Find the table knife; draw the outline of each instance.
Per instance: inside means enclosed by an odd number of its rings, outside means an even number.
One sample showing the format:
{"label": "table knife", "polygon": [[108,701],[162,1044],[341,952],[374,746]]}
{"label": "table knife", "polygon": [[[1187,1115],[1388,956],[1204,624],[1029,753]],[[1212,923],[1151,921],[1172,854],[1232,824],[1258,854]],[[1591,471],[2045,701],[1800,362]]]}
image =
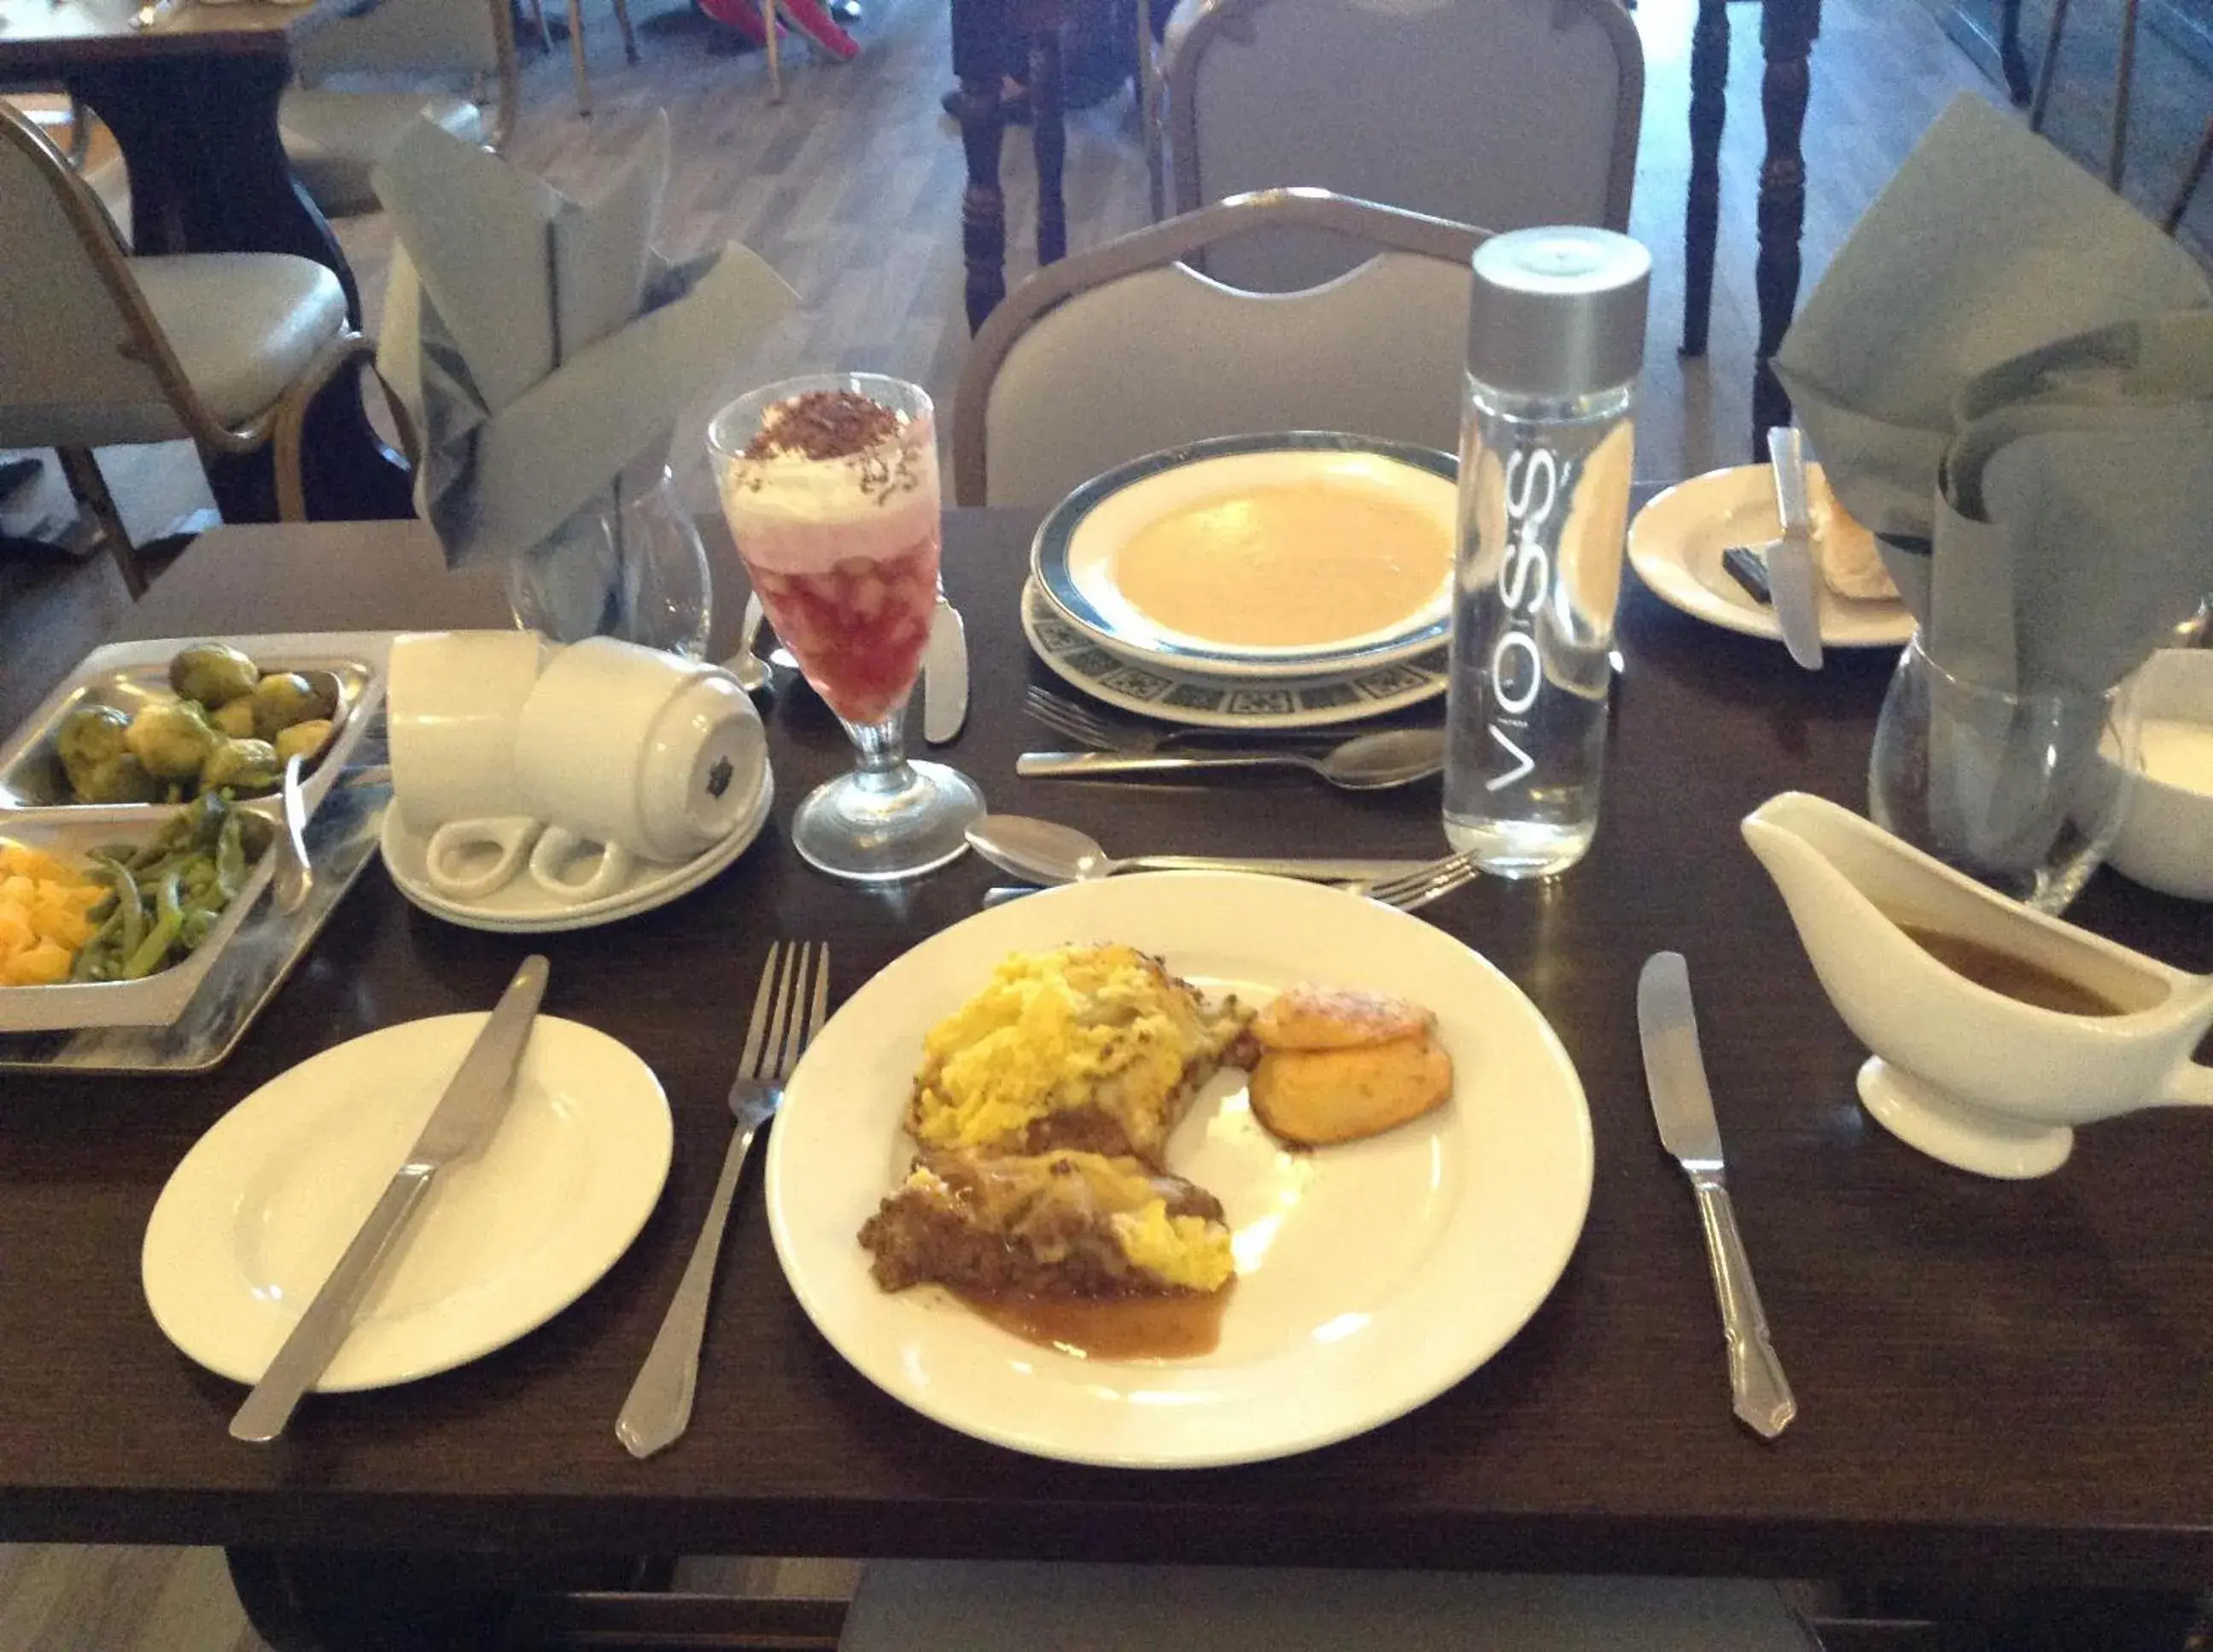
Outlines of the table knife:
{"label": "table knife", "polygon": [[1823,664],[1818,596],[1818,575],[1814,567],[1811,512],[1801,435],[1793,427],[1773,427],[1767,432],[1783,536],[1767,547],[1767,571],[1775,614],[1792,660],[1808,670],[1820,670]]}
{"label": "table knife", "polygon": [[1686,961],[1680,954],[1662,951],[1647,960],[1638,982],[1637,1009],[1644,1065],[1660,1140],[1686,1173],[1697,1198],[1724,1331],[1734,1411],[1753,1430],[1766,1439],[1777,1438],[1796,1414],[1796,1403],[1774,1349],[1725,1186],[1722,1149],[1699,1047]]}
{"label": "table knife", "polygon": [[957,610],[941,594],[938,598],[923,664],[922,678],[924,733],[926,741],[932,745],[946,744],[958,736],[968,710],[968,661],[964,625]]}
{"label": "table knife", "polygon": [[518,969],[380,1200],[232,1420],[229,1432],[239,1440],[265,1443],[279,1436],[304,1393],[320,1377],[351,1332],[355,1313],[439,1169],[475,1152],[491,1137],[509,1104],[515,1079],[546,983],[549,965],[544,956],[532,955]]}

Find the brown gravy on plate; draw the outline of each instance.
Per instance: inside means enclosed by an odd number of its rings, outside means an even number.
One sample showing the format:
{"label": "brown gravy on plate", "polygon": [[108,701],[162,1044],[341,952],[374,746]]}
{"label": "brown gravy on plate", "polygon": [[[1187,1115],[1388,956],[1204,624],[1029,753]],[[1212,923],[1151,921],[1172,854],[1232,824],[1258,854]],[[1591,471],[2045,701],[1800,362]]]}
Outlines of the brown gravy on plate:
{"label": "brown gravy on plate", "polygon": [[1948,932],[1900,922],[1900,930],[1945,967],[1981,986],[2033,1007],[2069,1015],[2105,1017],[2126,1013],[2120,1005],[2076,981],[2017,956]]}
{"label": "brown gravy on plate", "polygon": [[1210,1353],[1218,1344],[1222,1315],[1235,1289],[1235,1282],[1211,1294],[1094,1299],[1016,1295],[994,1296],[963,1291],[954,1294],[986,1320],[1027,1341],[1088,1357],[1105,1359],[1185,1358]]}

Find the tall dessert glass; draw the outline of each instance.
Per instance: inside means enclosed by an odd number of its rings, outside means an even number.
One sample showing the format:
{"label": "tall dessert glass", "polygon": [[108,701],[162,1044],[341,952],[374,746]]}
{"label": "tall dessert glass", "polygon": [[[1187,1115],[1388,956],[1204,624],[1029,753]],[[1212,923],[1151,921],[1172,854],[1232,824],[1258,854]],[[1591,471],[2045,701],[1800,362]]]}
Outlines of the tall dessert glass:
{"label": "tall dessert glass", "polygon": [[905,711],[930,634],[936,597],[941,548],[941,499],[933,405],[920,387],[879,375],[840,374],[785,380],[741,397],[712,418],[707,434],[726,520],[769,619],[811,685],[844,723],[859,756],[854,771],[810,793],[794,815],[792,841],[805,860],[837,877],[874,881],[915,875],[957,858],[984,804],[975,783],[948,765],[907,759],[902,741]]}

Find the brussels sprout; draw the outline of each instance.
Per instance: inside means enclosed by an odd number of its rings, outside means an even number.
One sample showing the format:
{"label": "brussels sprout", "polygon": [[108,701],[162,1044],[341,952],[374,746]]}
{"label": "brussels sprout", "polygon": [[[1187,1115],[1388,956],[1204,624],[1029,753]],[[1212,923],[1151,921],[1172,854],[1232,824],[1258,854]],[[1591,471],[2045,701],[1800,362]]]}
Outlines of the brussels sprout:
{"label": "brussels sprout", "polygon": [[256,735],[264,741],[272,741],[280,731],[301,722],[314,719],[323,715],[313,687],[297,673],[274,673],[262,678],[252,692]]}
{"label": "brussels sprout", "polygon": [[180,702],[145,706],[132,718],[125,738],[130,750],[149,774],[160,779],[182,781],[194,777],[221,737],[207,723],[204,714],[192,702]]}
{"label": "brussels sprout", "polygon": [[236,740],[223,739],[206,759],[199,772],[199,785],[204,794],[227,788],[235,793],[265,791],[278,783],[282,771],[275,749],[268,742],[256,739]]}
{"label": "brussels sprout", "polygon": [[343,698],[341,684],[335,673],[324,669],[308,669],[298,674],[308,684],[315,698],[317,709],[314,716],[319,719],[335,720]]}
{"label": "brussels sprout", "polygon": [[57,736],[57,753],[73,790],[82,796],[84,777],[104,763],[127,752],[126,737],[130,719],[123,711],[109,706],[97,705],[82,708],[67,717]]}
{"label": "brussels sprout", "polygon": [[220,643],[199,643],[182,650],[172,658],[169,669],[170,686],[182,698],[196,701],[211,710],[252,692],[260,674],[253,660],[236,649]]}
{"label": "brussels sprout", "polygon": [[72,785],[80,802],[94,804],[147,803],[162,801],[166,790],[162,782],[148,773],[138,759],[124,751],[72,777]]}
{"label": "brussels sprout", "polygon": [[209,717],[210,724],[219,733],[231,739],[249,739],[254,737],[255,722],[253,702],[250,694],[229,702],[213,711]]}
{"label": "brussels sprout", "polygon": [[327,719],[315,719],[294,724],[278,733],[274,743],[275,754],[280,767],[294,755],[310,760],[320,751],[330,737],[333,724]]}

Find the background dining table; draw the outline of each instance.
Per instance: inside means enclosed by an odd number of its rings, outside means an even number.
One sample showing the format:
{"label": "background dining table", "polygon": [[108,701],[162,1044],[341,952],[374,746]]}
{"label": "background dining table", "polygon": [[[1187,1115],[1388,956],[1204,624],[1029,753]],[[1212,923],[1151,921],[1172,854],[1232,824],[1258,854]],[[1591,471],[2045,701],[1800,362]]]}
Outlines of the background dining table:
{"label": "background dining table", "polygon": [[[229,0],[215,5],[180,0],[0,0],[0,87],[59,84],[94,111],[113,134],[127,166],[131,202],[131,251],[137,256],[204,253],[290,253],[321,263],[338,275],[355,328],[363,322],[356,277],[322,214],[293,175],[278,128],[278,103],[290,80],[292,43],[333,21],[372,8],[377,0]],[[319,398],[303,436],[303,464],[310,515],[316,518],[392,518],[409,514],[408,472],[368,421],[356,376],[342,375]],[[265,451],[209,460],[209,482],[228,521],[274,521],[276,509]]]}
{"label": "background dining table", "polygon": [[[1469,1378],[1405,1417],[1314,1454],[1229,1470],[1154,1473],[1070,1466],[991,1448],[923,1419],[846,1368],[785,1288],[750,1175],[725,1257],[691,1432],[649,1462],[626,1456],[612,1424],[697,1234],[731,1125],[723,1106],[744,1007],[773,937],[830,941],[839,998],[919,939],[968,915],[1000,875],[972,857],[915,884],[879,891],[831,882],[801,864],[776,829],[700,892],[649,916],[567,936],[515,938],[459,930],[412,909],[373,866],[228,1065],[202,1078],[0,1077],[0,1527],[6,1539],[494,1551],[1026,1557],[2198,1587],[2213,1573],[2213,1113],[2167,1111],[2092,1126],[2058,1175],[2021,1184],[1971,1178],[1923,1157],[1868,1121],[1853,1097],[1860,1049],[1828,1005],[1736,822],[1771,793],[1797,787],[1858,805],[1888,654],[1835,651],[1820,675],[1795,671],[1778,645],[1724,634],[1664,607],[1629,582],[1604,816],[1590,858],[1553,883],[1478,882],[1423,913],[1499,965],[1552,1020],[1588,1089],[1597,1163],[1588,1222],[1565,1274],[1521,1333]],[[552,957],[548,1009],[611,1033],[658,1073],[675,1113],[675,1163],[658,1210],[609,1275],[545,1327],[466,1367],[405,1387],[310,1401],[277,1445],[242,1446],[224,1433],[241,1390],[193,1365],[163,1340],[140,1295],[139,1247],[162,1183],[196,1137],[252,1090],[320,1049],[393,1021],[489,1005],[524,951]],[[946,521],[945,583],[966,615],[975,669],[972,716],[951,754],[1001,808],[1089,826],[1113,850],[1424,855],[1442,849],[1435,788],[1348,797],[1300,778],[1216,787],[1090,786],[1015,778],[1015,753],[1049,742],[1017,710],[1033,664],[1015,622],[1031,515],[953,511]],[[221,529],[197,544],[129,618],[132,637],[503,624],[497,571],[449,576],[424,529],[367,524]],[[1639,965],[1661,948],[1687,954],[1741,1222],[1801,1415],[1772,1445],[1734,1423],[1708,1268],[1689,1192],[1656,1143],[1639,1058],[1633,995]],[[2078,905],[2082,923],[2188,969],[2213,970],[2213,924],[2105,875]],[[848,759],[844,734],[810,694],[786,684],[769,720],[779,816]],[[710,532],[726,638],[742,588],[725,539]],[[10,722],[40,686],[7,683]]]}

